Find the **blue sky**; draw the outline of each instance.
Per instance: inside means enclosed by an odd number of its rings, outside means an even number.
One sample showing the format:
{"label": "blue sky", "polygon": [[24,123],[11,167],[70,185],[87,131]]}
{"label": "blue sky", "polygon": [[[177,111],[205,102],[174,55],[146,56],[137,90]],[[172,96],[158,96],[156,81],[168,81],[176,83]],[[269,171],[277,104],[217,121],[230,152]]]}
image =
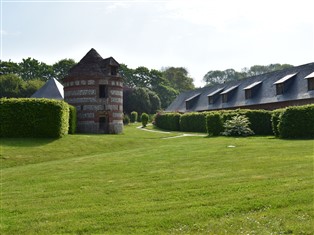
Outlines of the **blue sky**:
{"label": "blue sky", "polygon": [[120,63],[124,63],[133,69],[139,66],[145,66],[151,69],[158,69],[169,66],[179,66],[186,67],[198,86],[202,86],[201,79],[210,70],[221,70],[232,68],[237,70],[257,64],[262,65],[273,63],[286,63],[297,65],[314,62],[314,17],[310,0],[287,1],[279,0],[265,0],[261,1],[237,0],[149,1],[117,1],[66,1],[62,0],[28,1],[1,0],[1,59],[19,62],[24,58],[31,57],[47,63],[52,64],[60,59],[69,58],[79,61],[91,48],[95,48],[104,58],[112,56]]}

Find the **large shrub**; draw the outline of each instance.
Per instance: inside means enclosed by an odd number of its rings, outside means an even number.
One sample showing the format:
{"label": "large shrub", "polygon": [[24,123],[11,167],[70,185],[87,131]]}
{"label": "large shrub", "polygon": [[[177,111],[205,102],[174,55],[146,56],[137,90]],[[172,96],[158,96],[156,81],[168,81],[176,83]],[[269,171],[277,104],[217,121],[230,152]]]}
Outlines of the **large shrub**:
{"label": "large shrub", "polygon": [[223,133],[224,128],[223,125],[223,121],[219,112],[210,112],[206,117],[206,124],[207,132],[209,136],[219,136],[222,131]]}
{"label": "large shrub", "polygon": [[69,105],[63,101],[52,100],[50,99],[8,99],[4,98],[0,100],[0,137],[62,137],[68,133],[69,125]]}
{"label": "large shrub", "polygon": [[249,127],[250,123],[247,117],[246,117],[242,115],[233,116],[231,120],[227,120],[224,124],[224,131],[222,134],[226,136],[246,136],[253,135],[254,133]]}
{"label": "large shrub", "polygon": [[187,113],[182,115],[180,119],[180,129],[181,131],[192,132],[206,132],[206,113],[198,113],[192,112],[194,113]]}
{"label": "large shrub", "polygon": [[154,124],[156,126],[159,128],[172,131],[179,131],[180,129],[180,116],[182,116],[178,113],[157,113],[155,117]]}
{"label": "large shrub", "polygon": [[280,115],[280,119],[278,127],[280,137],[283,138],[314,138],[314,104],[310,105],[290,107],[288,108]]}
{"label": "large shrub", "polygon": [[70,105],[69,106],[69,129],[68,133],[70,134],[74,134],[76,133],[77,123],[77,115],[76,108],[74,106]]}

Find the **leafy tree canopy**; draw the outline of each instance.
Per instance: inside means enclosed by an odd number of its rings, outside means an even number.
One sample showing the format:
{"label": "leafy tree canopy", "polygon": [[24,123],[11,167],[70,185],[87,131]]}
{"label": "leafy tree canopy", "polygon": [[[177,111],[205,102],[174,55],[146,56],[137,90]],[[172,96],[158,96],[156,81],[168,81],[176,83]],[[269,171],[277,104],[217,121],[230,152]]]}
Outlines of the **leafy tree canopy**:
{"label": "leafy tree canopy", "polygon": [[0,61],[0,75],[13,74],[18,75],[22,80],[27,81],[35,79],[38,80],[46,81],[52,78],[55,78],[60,81],[65,77],[71,67],[75,65],[75,61],[72,59],[63,59],[52,65],[49,65],[43,62],[39,62],[39,61],[33,58],[28,57],[27,59],[22,59],[22,62],[18,63],[12,62],[11,60],[7,61]]}
{"label": "leafy tree canopy", "polygon": [[162,73],[164,78],[169,82],[170,86],[179,92],[182,92],[188,90],[194,89],[195,87],[193,83],[193,79],[190,77],[189,77],[187,69],[182,67],[168,67],[164,69]]}
{"label": "leafy tree canopy", "polygon": [[140,87],[136,87],[138,88],[131,88],[124,91],[123,102],[124,107],[123,108],[125,113],[130,113],[134,111],[135,111],[140,114],[145,113],[154,113],[158,110],[160,109],[160,100],[156,93],[146,88]]}
{"label": "leafy tree canopy", "polygon": [[255,76],[258,75],[274,71],[288,68],[294,66],[287,64],[271,64],[266,66],[260,65],[256,65],[252,66],[249,68],[244,68],[239,72],[238,72],[233,69],[227,69],[223,71],[217,70],[210,71],[205,74],[203,78],[203,80],[206,84],[208,86],[219,84],[222,84],[226,82],[243,79],[247,77]]}

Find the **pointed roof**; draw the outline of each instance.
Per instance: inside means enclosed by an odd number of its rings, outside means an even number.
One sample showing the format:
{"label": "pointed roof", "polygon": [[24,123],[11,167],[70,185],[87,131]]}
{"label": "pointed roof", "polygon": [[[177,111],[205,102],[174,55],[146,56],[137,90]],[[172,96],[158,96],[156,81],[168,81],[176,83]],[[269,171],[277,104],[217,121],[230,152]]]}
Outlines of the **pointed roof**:
{"label": "pointed roof", "polygon": [[112,57],[111,57],[104,59],[100,56],[98,52],[93,48],[80,60],[81,61],[69,70],[68,76],[64,79],[71,77],[77,77],[81,76],[88,77],[90,76],[99,78],[103,78],[107,76],[109,72],[108,70],[108,66],[115,66],[119,67],[119,63]]}
{"label": "pointed roof", "polygon": [[102,60],[104,59],[99,55],[99,54],[93,47],[81,60],[79,63],[97,63],[101,61]]}
{"label": "pointed roof", "polygon": [[60,83],[54,78],[48,80],[44,85],[31,96],[31,98],[45,98],[63,100],[64,98],[64,94],[63,85]]}

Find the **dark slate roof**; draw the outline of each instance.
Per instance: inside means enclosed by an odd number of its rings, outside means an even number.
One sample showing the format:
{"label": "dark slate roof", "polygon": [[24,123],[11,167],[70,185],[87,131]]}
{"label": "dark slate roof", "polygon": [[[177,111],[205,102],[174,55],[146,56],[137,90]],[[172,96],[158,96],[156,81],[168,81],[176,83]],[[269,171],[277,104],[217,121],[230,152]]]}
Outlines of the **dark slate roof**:
{"label": "dark slate roof", "polygon": [[[181,112],[200,111],[239,108],[238,107],[244,108],[247,106],[251,106],[263,104],[268,104],[289,101],[307,99],[314,99],[314,90],[309,91],[306,76],[314,77],[314,63],[310,63],[303,65],[272,72],[251,77],[241,80],[193,90],[181,93],[170,105],[165,111],[168,112]],[[222,96],[220,95],[228,92],[232,93],[232,98],[223,104],[221,97],[218,97],[213,104],[209,104],[208,99],[209,96]],[[276,95],[276,84],[288,82],[290,83],[286,92],[281,95]],[[189,100],[199,93],[201,93],[190,108],[187,111],[186,106],[186,100]],[[253,97],[249,99],[245,99],[245,90],[252,89]]]}
{"label": "dark slate roof", "polygon": [[64,98],[64,94],[63,85],[56,80],[57,79],[51,78],[53,79],[48,80],[44,85],[31,96],[31,98],[45,98],[63,100]]}
{"label": "dark slate roof", "polygon": [[104,59],[100,56],[96,50],[92,48],[80,61],[80,62],[71,68],[68,74],[65,78],[84,76],[84,77],[89,76],[93,76],[99,78],[103,78],[107,76],[108,76],[109,72],[108,70],[109,66],[119,66],[119,63],[112,57],[111,57]]}

